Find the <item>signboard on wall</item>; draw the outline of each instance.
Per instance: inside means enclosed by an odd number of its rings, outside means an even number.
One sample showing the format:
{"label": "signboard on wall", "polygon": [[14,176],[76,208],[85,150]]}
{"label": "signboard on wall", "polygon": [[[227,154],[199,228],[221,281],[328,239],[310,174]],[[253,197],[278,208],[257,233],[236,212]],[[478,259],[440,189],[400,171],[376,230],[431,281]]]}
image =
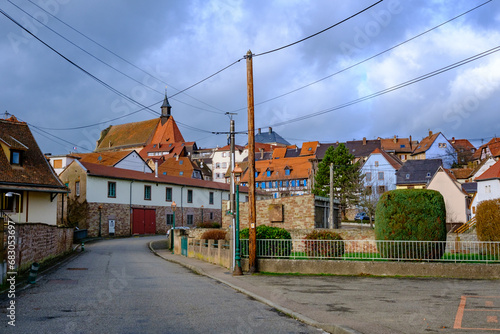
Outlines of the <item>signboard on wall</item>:
{"label": "signboard on wall", "polygon": [[109,229],[109,235],[114,235],[115,233],[115,221],[114,219],[110,219],[109,221],[108,219]]}

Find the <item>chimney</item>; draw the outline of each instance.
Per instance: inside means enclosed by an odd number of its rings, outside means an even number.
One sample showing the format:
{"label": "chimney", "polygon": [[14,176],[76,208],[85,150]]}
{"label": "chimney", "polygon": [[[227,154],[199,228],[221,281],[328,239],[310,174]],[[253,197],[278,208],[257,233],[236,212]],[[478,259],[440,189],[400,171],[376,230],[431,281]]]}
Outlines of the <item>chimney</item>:
{"label": "chimney", "polygon": [[258,133],[260,136],[261,132],[261,128],[258,128]]}
{"label": "chimney", "polygon": [[264,149],[262,148],[258,149],[260,150],[260,159],[263,160],[264,156]]}
{"label": "chimney", "polygon": [[158,175],[158,160],[155,160],[155,176],[157,179]]}
{"label": "chimney", "polygon": [[366,143],[366,137],[363,137],[363,144],[365,147]]}
{"label": "chimney", "polygon": [[269,127],[269,133],[272,133],[272,127]]}
{"label": "chimney", "polygon": [[454,144],[455,143],[455,139],[453,136],[452,139],[451,143]]}
{"label": "chimney", "polygon": [[394,135],[393,142],[396,143],[397,143],[397,137],[398,136]]}
{"label": "chimney", "polygon": [[430,138],[433,134],[433,133],[430,129],[429,131],[429,136]]}

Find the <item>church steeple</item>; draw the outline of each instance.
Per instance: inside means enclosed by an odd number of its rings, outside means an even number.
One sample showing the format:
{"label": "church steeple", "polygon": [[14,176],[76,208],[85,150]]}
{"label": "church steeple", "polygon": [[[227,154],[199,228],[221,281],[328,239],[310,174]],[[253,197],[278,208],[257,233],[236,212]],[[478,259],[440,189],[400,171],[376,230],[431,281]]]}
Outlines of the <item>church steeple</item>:
{"label": "church steeple", "polygon": [[167,96],[166,87],[165,89],[165,97],[163,103],[161,107],[161,117],[164,118],[168,119],[171,115],[171,106],[169,103]]}

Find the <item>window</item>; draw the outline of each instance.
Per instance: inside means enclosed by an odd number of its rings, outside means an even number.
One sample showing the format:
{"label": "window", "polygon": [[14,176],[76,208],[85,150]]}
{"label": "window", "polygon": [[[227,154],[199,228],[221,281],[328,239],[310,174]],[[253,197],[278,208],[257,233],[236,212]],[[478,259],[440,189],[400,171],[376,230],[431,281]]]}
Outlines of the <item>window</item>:
{"label": "window", "polygon": [[269,169],[266,173],[267,177],[270,177],[271,176],[271,172]]}
{"label": "window", "polygon": [[193,203],[193,190],[188,190],[187,193],[187,202],[189,203]]}
{"label": "window", "polygon": [[373,193],[372,186],[367,186],[366,189],[366,193],[367,195],[371,195]]}
{"label": "window", "polygon": [[440,148],[446,148],[447,146],[447,144],[445,143],[439,143],[438,146]]}
{"label": "window", "polygon": [[378,180],[384,180],[384,172],[378,172]]}
{"label": "window", "polygon": [[383,194],[386,190],[385,191],[385,186],[378,186],[378,192],[379,194]]}
{"label": "window", "polygon": [[303,183],[304,187],[307,187],[307,179],[304,179]]}
{"label": "window", "polygon": [[166,190],[166,200],[167,202],[171,202],[172,200],[172,193],[173,195],[172,190],[173,192],[172,188],[167,187]]}
{"label": "window", "polygon": [[367,172],[365,175],[366,181],[371,181],[371,174],[372,176],[371,172]]}
{"label": "window", "polygon": [[11,150],[11,159],[10,163],[13,165],[17,165],[21,166],[22,164],[22,156],[21,151],[13,150]]}
{"label": "window", "polygon": [[258,172],[255,172],[255,177],[258,177]]}
{"label": "window", "polygon": [[225,169],[227,168],[227,162],[223,162],[222,164],[222,168]]}
{"label": "window", "polygon": [[265,189],[265,182],[262,182],[261,187],[262,185],[262,189]]}
{"label": "window", "polygon": [[116,198],[116,182],[108,182],[108,197],[111,198]]}
{"label": "window", "polygon": [[173,223],[173,214],[167,214],[166,217],[166,224],[168,225],[172,225]]}
{"label": "window", "polygon": [[226,152],[222,152],[222,157],[227,157],[228,155],[228,153]]}
{"label": "window", "polygon": [[54,169],[58,169],[62,168],[62,159],[56,159],[54,160],[53,161],[53,165]]}
{"label": "window", "polygon": [[431,173],[429,171],[427,174],[427,178],[430,178],[431,177]]}
{"label": "window", "polygon": [[181,176],[183,176],[184,172],[182,171],[180,171],[179,174]]}
{"label": "window", "polygon": [[272,188],[272,182],[268,182],[268,188]]}
{"label": "window", "polygon": [[491,193],[491,185],[486,185],[485,188],[485,193]]}
{"label": "window", "polygon": [[75,194],[76,196],[80,196],[80,181],[76,181],[75,184]]}
{"label": "window", "polygon": [[212,205],[214,204],[214,192],[209,192],[209,204]]}
{"label": "window", "polygon": [[292,180],[291,183],[291,187],[295,187],[295,180]]}
{"label": "window", "polygon": [[194,215],[192,214],[188,214],[187,217],[187,225],[193,225],[194,221]]}
{"label": "window", "polygon": [[180,160],[179,163],[179,165],[183,165],[183,160]]}
{"label": "window", "polygon": [[220,168],[220,163],[216,163],[216,168]]}
{"label": "window", "polygon": [[259,182],[256,182],[256,188],[260,187],[259,186]]}
{"label": "window", "polygon": [[406,174],[406,178],[407,180],[410,179],[410,174]]}
{"label": "window", "polygon": [[377,167],[379,166],[379,162],[377,161],[375,161],[375,165],[374,163],[375,167]]}
{"label": "window", "polygon": [[290,174],[290,169],[285,169],[285,175],[289,176]]}
{"label": "window", "polygon": [[283,181],[279,181],[279,187],[283,187]]}
{"label": "window", "polygon": [[145,185],[144,188],[144,200],[151,200],[151,186],[149,185]]}
{"label": "window", "polygon": [[213,220],[214,216],[213,212],[210,212],[209,216],[210,218],[208,219]]}

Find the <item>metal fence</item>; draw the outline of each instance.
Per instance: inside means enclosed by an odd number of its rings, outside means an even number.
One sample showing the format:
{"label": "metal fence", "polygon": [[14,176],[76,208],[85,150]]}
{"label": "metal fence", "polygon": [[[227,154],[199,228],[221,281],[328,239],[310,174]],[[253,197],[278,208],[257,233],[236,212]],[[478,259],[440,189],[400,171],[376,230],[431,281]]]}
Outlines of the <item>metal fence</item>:
{"label": "metal fence", "polygon": [[[398,241],[364,240],[317,240],[295,239],[272,239],[266,240],[258,239],[256,245],[258,258],[302,259],[307,260],[319,259],[328,260],[328,259],[362,261],[388,261],[465,262],[488,263],[500,263],[500,242],[460,241]],[[240,239],[241,257],[248,257],[249,243],[248,239]]]}

